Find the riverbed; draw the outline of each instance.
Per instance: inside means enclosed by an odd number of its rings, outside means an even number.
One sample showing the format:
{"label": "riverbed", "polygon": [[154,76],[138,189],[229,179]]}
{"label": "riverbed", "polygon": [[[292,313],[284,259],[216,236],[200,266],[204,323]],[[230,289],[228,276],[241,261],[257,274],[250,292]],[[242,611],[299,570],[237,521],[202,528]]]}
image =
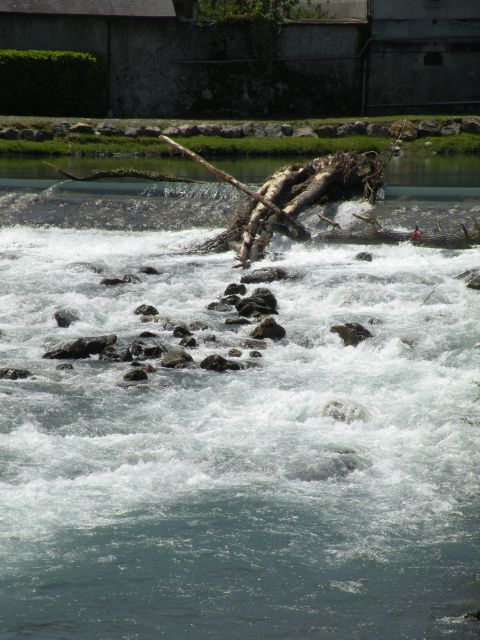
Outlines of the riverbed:
{"label": "riverbed", "polygon": [[[233,313],[206,309],[243,275],[233,267],[233,254],[195,255],[188,248],[224,227],[244,201],[231,188],[211,182],[201,185],[103,182],[86,186],[58,179],[46,166],[0,162],[1,367],[22,367],[34,373],[26,380],[0,380],[0,639],[70,640],[239,639],[471,640],[478,638],[480,622],[463,616],[480,608],[479,508],[480,422],[478,407],[480,294],[456,276],[480,266],[479,250],[455,251],[422,248],[408,243],[396,246],[295,245],[277,237],[265,266],[282,267],[296,278],[267,284],[278,300],[278,321],[287,331],[285,340],[265,345],[252,367],[220,374],[195,367],[170,371],[149,360],[156,369],[142,385],[124,385],[123,376],[132,367],[126,362],[105,362],[94,357],[73,362],[73,371],[57,370],[58,362],[41,358],[52,345],[81,336],[114,334],[129,342],[149,328],[160,343],[178,344],[170,328],[141,322],[134,310],[142,303],[152,304],[176,323],[201,322],[209,328],[194,333],[199,345],[190,352],[196,364],[206,355],[241,348],[240,362],[250,362],[249,326],[228,330],[224,319]],[[480,162],[428,166],[402,157],[391,164],[384,198],[374,212],[391,225],[451,228],[480,214]],[[349,348],[329,328],[340,322],[358,322],[371,330],[372,338]],[[259,163],[223,166],[242,180],[257,184],[276,167]],[[351,214],[371,210],[365,202],[348,202],[328,210],[344,226],[357,224]],[[54,311],[73,308],[79,317],[68,329],[55,326]],[[140,281],[107,288],[102,278],[134,273]],[[175,163],[168,172],[199,178],[197,170]],[[314,210],[303,218],[313,231],[322,229]],[[348,410],[342,418],[327,409],[335,401]],[[372,262],[355,260],[359,251],[371,251]],[[158,274],[145,275],[144,266],[152,266]]]}

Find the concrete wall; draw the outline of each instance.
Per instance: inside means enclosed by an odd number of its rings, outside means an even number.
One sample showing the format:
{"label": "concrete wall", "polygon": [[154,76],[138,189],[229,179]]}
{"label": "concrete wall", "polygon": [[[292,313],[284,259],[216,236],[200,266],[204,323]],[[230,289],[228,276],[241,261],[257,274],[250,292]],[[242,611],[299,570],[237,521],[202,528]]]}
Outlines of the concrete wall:
{"label": "concrete wall", "polygon": [[162,19],[3,15],[0,19],[0,43],[5,48],[91,51],[100,55],[107,63],[109,71],[109,108],[114,116],[123,117],[291,117],[358,113],[361,97],[361,61],[358,56],[367,34],[366,25],[320,25],[294,24],[285,26],[282,31],[249,24],[202,26]]}
{"label": "concrete wall", "polygon": [[446,18],[455,19],[480,19],[480,0],[371,0],[371,11],[372,15],[375,20],[405,20]]}

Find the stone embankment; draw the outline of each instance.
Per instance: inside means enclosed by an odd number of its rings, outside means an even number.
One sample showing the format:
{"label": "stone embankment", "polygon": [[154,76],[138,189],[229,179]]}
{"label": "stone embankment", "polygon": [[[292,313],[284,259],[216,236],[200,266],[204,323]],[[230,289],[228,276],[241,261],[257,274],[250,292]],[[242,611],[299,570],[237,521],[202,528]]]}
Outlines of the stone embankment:
{"label": "stone embankment", "polygon": [[29,128],[19,123],[0,128],[0,139],[40,142],[72,136],[119,137],[134,139],[141,138],[154,138],[162,134],[175,137],[212,136],[224,138],[265,137],[273,138],[298,137],[339,138],[362,135],[374,137],[397,138],[408,141],[424,137],[456,136],[461,133],[480,134],[480,117],[454,117],[423,120],[400,120],[395,123],[363,120],[323,124],[264,122],[245,122],[241,124],[213,123],[159,123],[160,126],[120,122],[111,120],[97,123],[62,121],[47,123],[40,128]]}

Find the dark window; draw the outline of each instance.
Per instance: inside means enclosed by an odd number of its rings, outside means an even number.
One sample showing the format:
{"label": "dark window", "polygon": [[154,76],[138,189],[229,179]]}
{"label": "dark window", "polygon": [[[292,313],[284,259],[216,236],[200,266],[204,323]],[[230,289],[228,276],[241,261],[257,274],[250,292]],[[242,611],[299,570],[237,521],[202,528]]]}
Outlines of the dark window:
{"label": "dark window", "polygon": [[424,65],[427,66],[442,66],[443,64],[443,57],[442,53],[438,52],[427,52],[424,56]]}

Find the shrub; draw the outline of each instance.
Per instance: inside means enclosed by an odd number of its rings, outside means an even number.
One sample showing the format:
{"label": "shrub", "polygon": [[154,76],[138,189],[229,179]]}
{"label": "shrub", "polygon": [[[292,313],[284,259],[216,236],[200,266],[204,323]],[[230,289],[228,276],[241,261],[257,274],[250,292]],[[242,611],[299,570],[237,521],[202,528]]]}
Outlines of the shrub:
{"label": "shrub", "polygon": [[90,117],[101,116],[106,112],[106,76],[103,64],[96,56],[88,53],[38,50],[23,51],[13,50],[0,50],[0,111],[3,115],[80,116]]}

